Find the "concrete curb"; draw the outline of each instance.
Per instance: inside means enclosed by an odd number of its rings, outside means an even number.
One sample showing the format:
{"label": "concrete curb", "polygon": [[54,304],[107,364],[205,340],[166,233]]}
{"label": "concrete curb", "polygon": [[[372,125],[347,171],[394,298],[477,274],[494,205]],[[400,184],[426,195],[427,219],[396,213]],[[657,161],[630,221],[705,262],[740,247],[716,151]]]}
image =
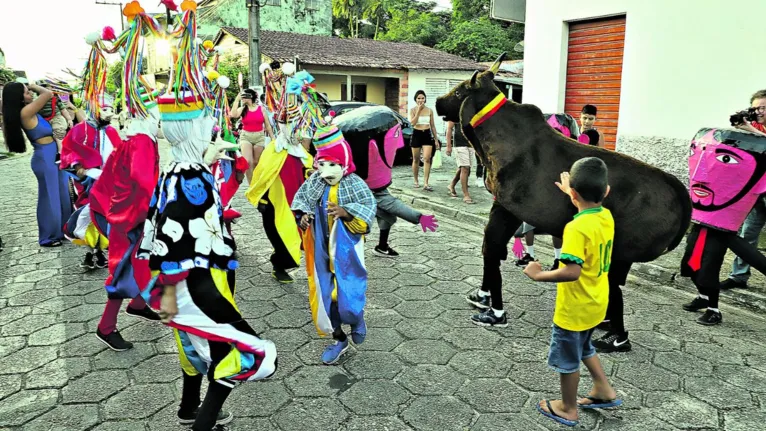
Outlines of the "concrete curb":
{"label": "concrete curb", "polygon": [[[474,226],[483,230],[487,221],[487,217],[470,213],[432,201],[421,195],[415,194],[409,190],[391,186],[390,189],[403,200],[420,209],[429,210],[440,216],[446,217],[456,221]],[[668,286],[689,293],[695,293],[696,289],[690,280],[679,276],[678,271],[669,269],[653,263],[636,263],[632,266],[631,275],[650,283],[656,283]],[[750,290],[738,290],[721,291],[721,296],[731,305],[738,306],[759,313],[766,314],[766,295]],[[545,250],[545,254],[552,256],[552,244],[549,236],[543,236],[535,239],[536,244],[542,245],[551,250]]]}

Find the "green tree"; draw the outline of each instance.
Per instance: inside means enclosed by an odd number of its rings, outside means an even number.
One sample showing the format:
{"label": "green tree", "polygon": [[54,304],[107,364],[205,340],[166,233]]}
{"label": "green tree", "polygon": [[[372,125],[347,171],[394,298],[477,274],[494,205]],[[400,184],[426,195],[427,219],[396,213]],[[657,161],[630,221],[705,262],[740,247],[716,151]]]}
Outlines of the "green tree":
{"label": "green tree", "polygon": [[117,95],[122,89],[123,61],[121,58],[120,60],[108,66],[107,73],[106,91],[110,94]]}
{"label": "green tree", "polygon": [[247,59],[241,55],[225,55],[220,60],[218,67],[218,71],[221,75],[226,76],[230,79],[231,83],[226,92],[229,103],[231,103],[237,95],[239,91],[237,83],[239,73],[242,73],[244,80],[243,85],[247,88],[248,85],[247,78],[249,74],[247,64]]}
{"label": "green tree", "polygon": [[476,21],[465,21],[457,23],[452,29],[447,38],[438,44],[436,48],[462,57],[471,59],[478,62],[495,60],[502,52],[508,53],[511,57],[520,55],[512,50],[518,40],[514,40],[510,37],[509,32],[500,25],[487,18],[481,18]]}
{"label": "green tree", "polygon": [[[397,8],[390,11],[391,17],[386,24],[388,30],[378,39],[397,42],[409,42],[416,43],[431,47],[435,46],[441,41],[447,38],[450,29],[445,24],[444,15],[430,12],[424,12],[422,9],[422,4],[414,5],[415,1],[401,2],[400,6],[404,6],[404,8]],[[428,4],[433,8],[433,3]]]}
{"label": "green tree", "polygon": [[332,0],[332,8],[333,16],[344,20],[348,27],[348,37],[353,38],[359,37],[363,16],[369,0]]}
{"label": "green tree", "polygon": [[4,85],[10,82],[14,82],[17,78],[14,72],[10,69],[0,67],[0,85]]}
{"label": "green tree", "polygon": [[457,22],[477,20],[481,18],[488,18],[490,9],[490,0],[452,0],[452,11],[453,19]]}

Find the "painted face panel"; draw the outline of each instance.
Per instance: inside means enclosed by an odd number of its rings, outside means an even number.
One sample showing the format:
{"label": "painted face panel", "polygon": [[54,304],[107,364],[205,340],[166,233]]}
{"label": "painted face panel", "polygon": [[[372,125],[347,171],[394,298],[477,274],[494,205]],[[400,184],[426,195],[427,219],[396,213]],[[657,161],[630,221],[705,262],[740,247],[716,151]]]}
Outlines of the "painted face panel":
{"label": "painted face panel", "polygon": [[[761,194],[766,193],[765,160],[759,153],[766,149],[766,139],[761,139],[762,148],[759,152],[757,147],[758,139],[753,135],[714,129],[704,129],[691,141],[689,157],[690,192],[693,206],[692,220],[713,227],[729,231],[737,231]],[[735,139],[737,135],[747,138],[747,142]]]}
{"label": "painted face panel", "polygon": [[343,167],[338,163],[330,159],[325,159],[317,162],[317,169],[319,172],[320,176],[327,184],[332,185],[338,184],[343,176]]}
{"label": "painted face panel", "polygon": [[391,183],[392,178],[392,174],[391,170],[395,159],[396,151],[404,146],[404,142],[401,129],[401,125],[397,123],[385,134],[383,141],[383,148],[380,148],[377,141],[373,139],[369,141],[368,154],[369,167],[366,182],[372,190],[384,187]]}

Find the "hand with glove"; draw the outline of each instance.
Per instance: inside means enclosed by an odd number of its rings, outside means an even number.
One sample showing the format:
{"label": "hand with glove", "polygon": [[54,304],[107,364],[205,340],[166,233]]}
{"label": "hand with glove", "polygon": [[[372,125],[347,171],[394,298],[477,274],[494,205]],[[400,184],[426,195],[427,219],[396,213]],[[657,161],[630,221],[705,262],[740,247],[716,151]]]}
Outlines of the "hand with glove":
{"label": "hand with glove", "polygon": [[437,220],[434,215],[421,215],[420,220],[419,218],[419,223],[424,233],[430,230],[431,232],[435,232],[439,225]]}

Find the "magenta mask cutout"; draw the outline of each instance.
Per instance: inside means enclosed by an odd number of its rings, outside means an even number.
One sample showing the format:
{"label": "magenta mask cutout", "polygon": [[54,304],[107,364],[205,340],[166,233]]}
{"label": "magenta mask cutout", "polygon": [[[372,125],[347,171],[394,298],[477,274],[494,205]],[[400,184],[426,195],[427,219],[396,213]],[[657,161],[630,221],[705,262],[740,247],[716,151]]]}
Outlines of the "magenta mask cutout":
{"label": "magenta mask cutout", "polygon": [[766,192],[766,138],[733,129],[719,129],[703,128],[697,134],[690,144],[689,163],[690,191],[693,208],[691,221],[720,230],[735,232],[738,230],[760,196]]}
{"label": "magenta mask cutout", "polygon": [[586,135],[581,135],[579,132],[579,128],[576,122],[572,116],[565,113],[559,114],[544,114],[546,120],[549,125],[566,137],[576,140],[583,144],[590,144],[590,138]]}

